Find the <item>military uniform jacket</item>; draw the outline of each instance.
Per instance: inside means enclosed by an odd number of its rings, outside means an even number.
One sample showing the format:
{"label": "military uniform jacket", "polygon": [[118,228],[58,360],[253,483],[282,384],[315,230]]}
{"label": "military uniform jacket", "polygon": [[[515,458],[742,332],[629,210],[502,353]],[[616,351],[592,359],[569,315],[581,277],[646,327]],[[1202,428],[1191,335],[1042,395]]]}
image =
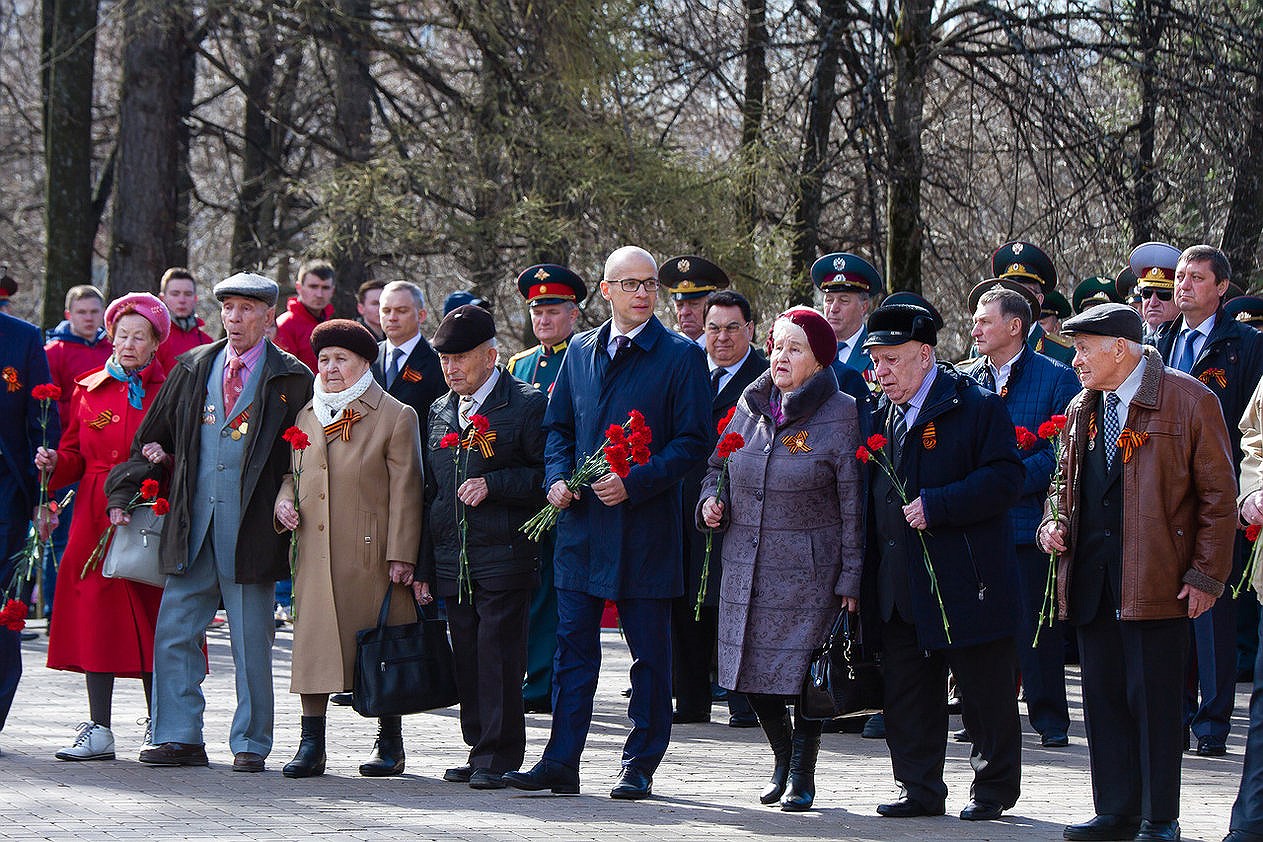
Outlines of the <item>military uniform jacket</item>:
{"label": "military uniform jacket", "polygon": [[1052,358],[1066,365],[1070,365],[1075,353],[1073,348],[1065,338],[1048,334],[1044,330],[1042,326],[1036,323],[1033,330],[1028,336],[1027,345],[1031,350]]}
{"label": "military uniform jacket", "polygon": [[616,362],[607,353],[611,322],[573,337],[546,413],[545,488],[572,475],[576,465],[602,445],[608,425],[626,423],[630,409],[640,410],[652,431],[651,458],[646,465],[634,465],[623,482],[629,499],[611,507],[600,502],[589,488],[582,489],[579,499],[561,513],[556,530],[555,586],[609,599],[636,598],[673,598],[683,595],[681,485],[684,474],[707,458],[713,441],[712,398],[704,352],[697,344],[668,330],[653,315]]}
{"label": "military uniform jacket", "polygon": [[525,350],[511,357],[507,365],[510,374],[542,391],[546,395],[550,396],[559,374],[566,350],[572,338],[568,336],[565,340],[547,347],[541,344]]}

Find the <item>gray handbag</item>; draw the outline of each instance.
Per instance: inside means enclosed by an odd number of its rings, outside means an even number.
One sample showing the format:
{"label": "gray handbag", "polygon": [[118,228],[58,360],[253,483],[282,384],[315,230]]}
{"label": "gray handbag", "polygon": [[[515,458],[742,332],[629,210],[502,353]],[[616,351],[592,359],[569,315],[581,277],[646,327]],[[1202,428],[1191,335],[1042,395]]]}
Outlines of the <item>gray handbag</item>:
{"label": "gray handbag", "polygon": [[166,576],[161,570],[159,550],[164,518],[155,514],[152,506],[143,506],[132,510],[130,524],[117,526],[102,565],[102,575],[108,578],[120,578],[159,587],[165,586]]}

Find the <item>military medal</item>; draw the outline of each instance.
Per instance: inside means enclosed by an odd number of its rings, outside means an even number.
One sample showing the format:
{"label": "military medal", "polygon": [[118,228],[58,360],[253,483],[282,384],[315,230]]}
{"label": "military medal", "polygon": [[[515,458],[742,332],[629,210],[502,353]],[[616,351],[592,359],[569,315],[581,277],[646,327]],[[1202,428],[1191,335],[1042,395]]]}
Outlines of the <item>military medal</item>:
{"label": "military medal", "polygon": [[1088,450],[1094,450],[1096,445],[1097,424],[1095,411],[1094,413],[1090,414],[1088,422]]}
{"label": "military medal", "polygon": [[922,435],[922,444],[925,450],[932,450],[936,448],[937,444],[936,429],[933,420],[925,426]]}
{"label": "military medal", "polygon": [[230,422],[229,426],[231,438],[235,441],[240,440],[248,431],[248,421],[250,409],[246,409]]}
{"label": "military medal", "polygon": [[781,440],[791,454],[801,454],[811,452],[812,448],[805,443],[810,432],[806,430],[801,430],[796,433],[784,435]]}
{"label": "military medal", "polygon": [[203,416],[202,423],[206,425],[212,425],[216,422],[215,409],[214,404],[206,403],[203,409]]}
{"label": "military medal", "polygon": [[22,387],[17,370],[12,366],[6,366],[2,373],[3,379],[7,386],[7,391],[11,393],[19,391]]}

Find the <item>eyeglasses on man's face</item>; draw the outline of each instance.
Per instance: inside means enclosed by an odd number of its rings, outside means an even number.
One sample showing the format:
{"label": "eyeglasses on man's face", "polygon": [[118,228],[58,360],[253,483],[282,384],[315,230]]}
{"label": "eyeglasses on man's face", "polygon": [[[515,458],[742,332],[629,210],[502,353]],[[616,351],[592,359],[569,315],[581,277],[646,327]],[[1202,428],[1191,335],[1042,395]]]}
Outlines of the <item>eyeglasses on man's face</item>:
{"label": "eyeglasses on man's face", "polygon": [[637,278],[626,278],[622,279],[609,281],[610,285],[616,285],[621,288],[624,292],[635,293],[643,286],[646,292],[656,292],[660,284],[658,278],[635,279]]}
{"label": "eyeglasses on man's face", "polygon": [[740,323],[735,321],[723,326],[712,323],[708,323],[705,328],[706,333],[713,336],[717,336],[724,334],[734,336],[742,332],[748,323]]}

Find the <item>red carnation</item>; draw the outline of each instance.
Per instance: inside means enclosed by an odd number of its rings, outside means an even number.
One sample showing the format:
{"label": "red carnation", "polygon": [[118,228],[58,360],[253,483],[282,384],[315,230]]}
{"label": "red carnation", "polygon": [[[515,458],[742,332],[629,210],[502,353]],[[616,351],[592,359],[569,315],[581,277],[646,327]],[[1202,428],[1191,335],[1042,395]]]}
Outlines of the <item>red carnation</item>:
{"label": "red carnation", "polygon": [[1050,420],[1059,432],[1064,429],[1068,421],[1067,416],[1063,414],[1055,414],[1050,417]]}
{"label": "red carnation", "polygon": [[870,451],[866,447],[861,445],[857,450],[855,456],[860,462],[867,464],[872,455]]}
{"label": "red carnation", "polygon": [[1245,536],[1248,541],[1253,542],[1257,539],[1262,528],[1258,525],[1252,524],[1245,529]]}
{"label": "red carnation", "polygon": [[25,626],[25,619],[29,610],[25,602],[11,598],[0,612],[0,624],[12,631],[21,631]]}
{"label": "red carnation", "polygon": [[651,459],[651,453],[648,447],[642,446],[633,446],[631,452],[631,459],[637,464],[645,464]]}
{"label": "red carnation", "polygon": [[629,438],[630,443],[634,447],[646,447],[652,442],[652,435],[651,430],[647,427],[644,427],[633,430]]}
{"label": "red carnation", "polygon": [[443,436],[439,443],[440,448],[450,448],[458,445],[460,440],[459,435],[455,432],[449,432]]}
{"label": "red carnation", "polygon": [[604,452],[605,457],[610,471],[621,478],[625,478],[630,473],[630,465],[628,461],[628,455],[625,448],[621,447],[607,447]]}
{"label": "red carnation", "polygon": [[735,404],[718,423],[717,428],[717,433],[722,436],[734,416],[736,409]]}
{"label": "red carnation", "polygon": [[155,500],[152,507],[155,515],[160,516],[164,516],[169,513],[170,509],[169,501],[165,498],[160,497]]}
{"label": "red carnation", "polygon": [[623,443],[626,439],[625,433],[623,427],[617,424],[611,424],[607,430],[606,437],[611,443],[616,444]]}
{"label": "red carnation", "polygon": [[32,397],[39,401],[52,400],[59,400],[61,396],[61,388],[55,384],[48,383],[37,385],[31,389],[31,393]]}
{"label": "red carnation", "polygon": [[885,448],[887,444],[887,440],[885,436],[879,433],[874,433],[868,437],[867,444],[867,448],[871,451],[876,451]]}
{"label": "red carnation", "polygon": [[1023,426],[1017,426],[1015,429],[1017,443],[1020,449],[1028,449],[1034,446],[1038,440],[1035,434],[1027,428]]}
{"label": "red carnation", "polygon": [[1038,428],[1038,437],[1046,439],[1051,439],[1056,437],[1058,433],[1058,429],[1053,421],[1049,420],[1040,424]]}
{"label": "red carnation", "polygon": [[738,433],[733,432],[725,435],[718,444],[717,451],[718,456],[722,459],[727,459],[737,450],[745,445],[744,438]]}
{"label": "red carnation", "polygon": [[293,450],[300,451],[304,450],[308,447],[310,443],[308,435],[297,426],[291,426],[284,431],[282,435],[282,439],[291,445]]}
{"label": "red carnation", "polygon": [[158,495],[160,489],[159,482],[153,479],[147,479],[142,482],[140,489],[140,495],[143,500],[148,501],[154,500]]}
{"label": "red carnation", "polygon": [[489,429],[489,420],[484,416],[479,414],[475,414],[469,417],[470,423],[476,432],[483,434],[487,433]]}
{"label": "red carnation", "polygon": [[634,432],[638,429],[644,428],[647,426],[643,415],[640,411],[633,409],[628,414],[630,422],[630,430]]}

